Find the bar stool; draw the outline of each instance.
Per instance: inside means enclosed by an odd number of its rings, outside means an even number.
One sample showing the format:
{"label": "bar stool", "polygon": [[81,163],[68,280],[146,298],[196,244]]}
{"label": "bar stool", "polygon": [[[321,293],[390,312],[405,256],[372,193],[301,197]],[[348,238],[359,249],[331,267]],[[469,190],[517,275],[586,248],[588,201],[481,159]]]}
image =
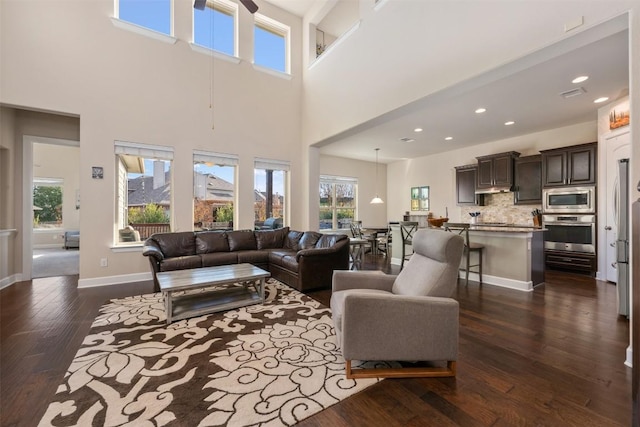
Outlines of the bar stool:
{"label": "bar stool", "polygon": [[409,259],[414,252],[409,253],[408,254],[406,250],[407,246],[412,246],[412,239],[414,234],[417,230],[418,226],[418,222],[404,221],[400,221],[400,227],[402,243],[402,248],[401,271],[405,261]]}
{"label": "bar stool", "polygon": [[[469,237],[469,224],[453,224],[445,223],[444,226],[446,231],[451,231],[459,229],[458,234],[463,235],[465,242],[463,255],[465,258],[465,285],[468,285],[469,275],[469,271],[474,272],[479,274],[479,284],[482,285],[482,262],[484,245],[477,243],[471,243]],[[471,264],[471,253],[476,251],[478,263],[476,264]],[[479,267],[476,271],[470,269],[474,267]]]}

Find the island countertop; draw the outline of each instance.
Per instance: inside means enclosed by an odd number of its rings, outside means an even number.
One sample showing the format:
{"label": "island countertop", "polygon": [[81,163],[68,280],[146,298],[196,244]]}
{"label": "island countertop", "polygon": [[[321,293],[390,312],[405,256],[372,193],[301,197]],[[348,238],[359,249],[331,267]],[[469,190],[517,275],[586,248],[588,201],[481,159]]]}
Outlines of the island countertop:
{"label": "island countertop", "polygon": [[469,226],[470,231],[500,232],[527,233],[545,231],[546,229],[542,227],[530,225],[522,224],[492,223],[478,223],[474,224],[468,223],[458,223],[448,222],[447,225],[453,229]]}

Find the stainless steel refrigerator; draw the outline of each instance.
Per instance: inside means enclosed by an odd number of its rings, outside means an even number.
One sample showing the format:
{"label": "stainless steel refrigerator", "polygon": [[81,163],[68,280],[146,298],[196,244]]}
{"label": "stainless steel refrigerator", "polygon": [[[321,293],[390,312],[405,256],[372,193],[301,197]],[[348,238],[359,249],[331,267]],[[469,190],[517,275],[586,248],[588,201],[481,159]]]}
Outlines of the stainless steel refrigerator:
{"label": "stainless steel refrigerator", "polygon": [[620,315],[629,316],[630,295],[629,282],[629,197],[629,159],[622,159],[618,161],[618,190],[616,196],[616,202],[614,207],[616,215],[617,228],[616,253],[617,274],[618,278],[617,286],[618,312]]}

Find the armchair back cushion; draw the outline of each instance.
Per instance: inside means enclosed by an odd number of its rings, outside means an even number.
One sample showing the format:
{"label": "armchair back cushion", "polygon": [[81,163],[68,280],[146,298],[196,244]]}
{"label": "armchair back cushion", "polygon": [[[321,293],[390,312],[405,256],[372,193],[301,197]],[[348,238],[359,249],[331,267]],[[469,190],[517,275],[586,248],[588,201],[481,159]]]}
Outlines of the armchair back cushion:
{"label": "armchair back cushion", "polygon": [[256,239],[253,230],[236,230],[226,232],[228,237],[229,245],[231,251],[248,250],[256,250],[257,248]]}
{"label": "armchair back cushion", "polygon": [[423,229],[416,232],[412,241],[414,254],[397,277],[392,288],[392,293],[400,295],[415,296],[450,297],[454,293],[457,280],[459,265],[463,250],[464,240],[461,236],[441,230],[431,229]]}
{"label": "armchair back cushion", "polygon": [[203,254],[215,252],[229,252],[229,244],[226,232],[222,231],[204,231],[196,233],[196,254]]}

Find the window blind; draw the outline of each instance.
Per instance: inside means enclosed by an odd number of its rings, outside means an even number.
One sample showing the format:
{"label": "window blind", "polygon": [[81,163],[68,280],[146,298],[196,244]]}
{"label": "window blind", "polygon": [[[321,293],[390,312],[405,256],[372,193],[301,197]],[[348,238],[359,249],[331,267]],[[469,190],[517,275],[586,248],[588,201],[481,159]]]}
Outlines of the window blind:
{"label": "window blind", "polygon": [[174,155],[174,151],[173,147],[161,146],[120,141],[115,141],[114,145],[115,149],[115,154],[134,156],[145,158],[152,158],[162,160],[173,160]]}
{"label": "window blind", "polygon": [[194,150],[193,155],[194,162],[205,163],[209,163],[220,166],[237,166],[239,162],[239,158],[238,155],[221,153]]}
{"label": "window blind", "polygon": [[347,177],[331,176],[321,175],[320,178],[320,183],[337,184],[357,184],[358,182],[357,178]]}
{"label": "window blind", "polygon": [[258,169],[273,170],[290,171],[290,162],[283,160],[278,160],[259,158],[255,158],[255,168]]}

